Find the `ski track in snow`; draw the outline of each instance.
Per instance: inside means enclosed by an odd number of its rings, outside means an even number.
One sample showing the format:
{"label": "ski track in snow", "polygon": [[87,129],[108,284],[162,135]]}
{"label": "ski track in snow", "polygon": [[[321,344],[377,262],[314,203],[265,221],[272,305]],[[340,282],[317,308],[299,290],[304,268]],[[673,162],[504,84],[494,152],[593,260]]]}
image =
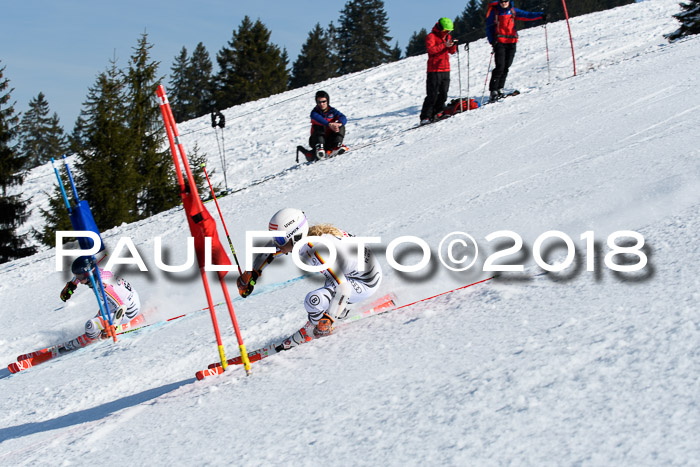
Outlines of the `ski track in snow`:
{"label": "ski track in snow", "polygon": [[[414,131],[424,92],[425,57],[415,57],[225,110],[227,126],[224,132],[229,187],[237,191],[219,200],[240,259],[244,257],[244,231],[264,229],[270,215],[283,206],[302,207],[314,222],[332,222],[354,234],[383,237],[376,249],[386,274],[379,293],[396,292],[402,305],[487,277],[477,270],[496,247],[484,239],[491,231],[513,230],[524,238],[524,250],[503,260],[525,263],[525,270],[343,328],[333,336],[254,364],[251,378],[240,368],[196,383],[194,373],[219,359],[197,271],[168,278],[153,269],[153,237],[161,235],[172,265],[185,262],[186,220],[180,208],[103,233],[110,247],[122,236],[131,237],[152,273],[123,270],[140,294],[152,324],[187,312],[187,317],[122,336],[117,344],[102,342],[16,375],[0,374],[0,465],[78,465],[134,463],[138,465],[426,465],[624,465],[697,464],[700,460],[700,291],[700,151],[697,146],[699,37],[668,44],[662,35],[676,29],[676,0],[651,0],[572,19],[579,76],[573,78],[566,24],[548,24],[552,80],[548,85],[542,28],[523,30],[507,85],[523,94]],[[55,272],[54,251],[44,250],[31,257],[0,265],[0,362],[9,363],[19,355],[76,336],[94,308],[94,298],[83,289],[64,305],[57,298],[68,274]],[[233,301],[248,351],[286,337],[304,324],[303,296],[322,284],[316,277],[303,275],[285,258],[267,268],[253,296]],[[435,255],[443,235],[462,230],[477,238],[482,254],[473,270],[454,274],[435,262],[427,274],[399,274],[388,267],[383,253],[389,241],[404,234],[425,238]],[[296,144],[306,144],[313,93],[319,88],[330,92],[331,102],[349,117],[346,141],[352,151],[334,160],[293,168]],[[644,236],[649,265],[639,273],[614,273],[604,266],[607,236],[616,230],[636,230]],[[567,271],[542,275],[531,256],[534,240],[549,229],[565,231],[576,242],[577,260]],[[208,116],[178,125],[186,147],[205,153],[214,184],[224,185],[215,135]],[[480,100],[490,51],[484,40],[471,44],[469,77],[465,49],[460,49],[462,92]],[[33,214],[24,229],[37,228],[55,179],[50,165],[32,170],[21,189],[32,201]],[[216,306],[228,357],[237,355],[235,339],[225,307]],[[595,231],[595,272],[587,272],[584,231]],[[454,56],[450,99],[459,96],[457,60]],[[549,248],[548,263],[564,261],[564,248]],[[235,291],[235,273],[226,280]],[[223,299],[214,285],[216,304]]]}

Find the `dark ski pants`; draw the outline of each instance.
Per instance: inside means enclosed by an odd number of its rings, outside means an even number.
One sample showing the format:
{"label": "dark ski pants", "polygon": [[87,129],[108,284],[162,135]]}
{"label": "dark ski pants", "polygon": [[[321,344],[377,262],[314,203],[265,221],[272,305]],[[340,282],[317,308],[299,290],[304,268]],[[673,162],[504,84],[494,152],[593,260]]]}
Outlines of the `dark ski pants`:
{"label": "dark ski pants", "polygon": [[437,113],[441,112],[444,108],[448,93],[450,81],[450,72],[428,72],[426,82],[426,91],[427,95],[423,104],[420,116],[420,120],[429,119],[433,119]]}
{"label": "dark ski pants", "polygon": [[493,48],[494,51],[495,67],[493,71],[489,86],[489,91],[496,91],[504,88],[505,82],[516,51],[516,44],[496,43]]}
{"label": "dark ski pants", "polygon": [[341,126],[338,133],[333,131],[329,128],[324,126],[314,124],[312,125],[311,134],[309,141],[312,150],[319,144],[324,146],[324,150],[332,150],[340,146],[344,140],[345,132],[345,125]]}

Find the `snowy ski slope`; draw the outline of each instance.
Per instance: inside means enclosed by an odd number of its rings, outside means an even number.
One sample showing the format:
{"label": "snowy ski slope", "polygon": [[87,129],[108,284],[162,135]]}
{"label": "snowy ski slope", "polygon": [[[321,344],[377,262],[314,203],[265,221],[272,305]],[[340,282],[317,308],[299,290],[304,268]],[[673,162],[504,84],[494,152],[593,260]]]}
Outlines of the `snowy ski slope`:
{"label": "snowy ski slope", "polygon": [[[121,270],[140,292],[150,323],[187,312],[187,317],[125,336],[116,344],[103,342],[13,376],[0,371],[0,465],[380,465],[693,465],[700,462],[700,245],[700,101],[697,97],[700,37],[669,45],[661,35],[675,29],[676,0],[651,0],[572,19],[579,75],[573,78],[566,24],[556,22],[548,27],[552,80],[548,83],[542,27],[523,31],[507,87],[520,89],[522,95],[424,128],[401,132],[417,123],[423,97],[425,57],[416,57],[229,109],[225,137],[229,186],[237,191],[219,200],[237,252],[243,257],[245,231],[265,229],[270,216],[282,206],[302,207],[313,222],[331,222],[357,235],[382,237],[376,251],[386,272],[381,292],[395,291],[403,305],[490,276],[482,270],[487,256],[510,245],[506,241],[487,242],[488,234],[509,229],[523,238],[523,250],[500,261],[523,264],[525,270],[398,311],[349,325],[337,334],[255,364],[250,378],[239,368],[197,383],[193,374],[218,358],[202,290],[196,270],[173,277],[154,271],[153,238],[161,235],[171,263],[183,262],[187,226],[180,208],[103,233],[111,247],[123,236],[131,237],[151,271],[147,274],[130,267]],[[54,251],[47,251],[0,266],[0,362],[4,366],[23,353],[76,336],[96,306],[87,288],[64,305],[57,297],[68,275],[55,271]],[[303,296],[319,284],[318,277],[303,277],[287,257],[269,266],[251,298],[235,300],[236,311],[249,351],[287,336],[304,324]],[[436,256],[441,239],[455,230],[470,233],[481,247],[476,266],[457,274],[435,261],[422,273],[399,273],[388,266],[384,253],[390,241],[405,234],[424,238]],[[313,93],[321,87],[350,119],[346,140],[352,151],[336,159],[292,169],[295,145],[306,143]],[[648,266],[636,273],[614,273],[605,263],[608,235],[627,229],[643,235]],[[574,264],[563,272],[543,275],[534,260],[535,239],[551,229],[565,232],[577,246]],[[216,182],[223,185],[217,145],[208,116],[179,125],[185,145],[205,151]],[[489,54],[487,43],[471,44],[469,95],[481,97]],[[39,206],[54,182],[50,166],[34,170],[22,189]],[[235,339],[225,310],[218,310],[228,356],[236,355]],[[552,265],[564,260],[566,249],[547,243],[544,255]],[[460,49],[462,94],[467,90],[467,55]],[[457,60],[454,56],[450,98],[459,96]],[[403,263],[418,261],[415,250],[399,250]],[[579,236],[594,231],[595,253]],[[42,222],[35,213],[27,229]],[[227,281],[235,289],[235,273]]]}

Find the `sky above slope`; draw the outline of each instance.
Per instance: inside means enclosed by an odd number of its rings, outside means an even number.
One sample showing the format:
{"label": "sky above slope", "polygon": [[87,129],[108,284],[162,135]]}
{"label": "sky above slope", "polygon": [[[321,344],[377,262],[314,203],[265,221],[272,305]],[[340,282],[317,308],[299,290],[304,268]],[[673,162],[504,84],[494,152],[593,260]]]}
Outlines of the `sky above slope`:
{"label": "sky above slope", "polygon": [[[0,27],[0,66],[6,66],[5,77],[10,80],[17,112],[26,112],[30,100],[43,91],[53,113],[57,112],[66,131],[70,132],[96,75],[105,69],[113,57],[118,58],[118,66],[125,67],[140,34],[146,31],[153,46],[152,57],[161,62],[160,73],[166,74],[183,46],[191,53],[199,42],[203,42],[215,64],[215,55],[230,39],[245,15],[262,21],[271,32],[271,41],[288,51],[291,65],[296,59],[309,32],[318,21],[325,28],[332,20],[336,25],[346,0],[332,0],[321,3],[305,0],[290,2],[276,0],[265,2],[208,0],[195,3],[180,0],[123,1],[119,3],[100,1],[87,3],[73,0],[58,2],[32,0],[4,2]],[[403,52],[413,32],[424,28],[429,29],[440,16],[456,17],[464,8],[467,2],[442,0],[432,2],[388,0],[384,2],[393,46],[397,40]]]}

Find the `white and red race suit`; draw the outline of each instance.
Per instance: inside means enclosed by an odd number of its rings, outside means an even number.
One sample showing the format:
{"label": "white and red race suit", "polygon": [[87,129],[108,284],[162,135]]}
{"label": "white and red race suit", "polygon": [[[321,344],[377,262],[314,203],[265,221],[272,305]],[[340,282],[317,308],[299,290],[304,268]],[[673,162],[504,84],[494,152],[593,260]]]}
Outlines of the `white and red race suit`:
{"label": "white and red race suit", "polygon": [[[116,326],[128,323],[135,318],[141,313],[140,299],[138,294],[128,281],[121,277],[115,275],[111,272],[99,269],[107,300],[107,305],[110,316],[113,320],[116,311],[124,305],[125,309],[121,321],[112,323]],[[87,321],[85,325],[85,332],[88,337],[93,338],[99,337],[101,332],[104,328],[101,318],[101,313],[98,311],[94,318]],[[97,292],[101,300],[102,298],[101,293]],[[89,281],[88,286],[92,287]]]}

